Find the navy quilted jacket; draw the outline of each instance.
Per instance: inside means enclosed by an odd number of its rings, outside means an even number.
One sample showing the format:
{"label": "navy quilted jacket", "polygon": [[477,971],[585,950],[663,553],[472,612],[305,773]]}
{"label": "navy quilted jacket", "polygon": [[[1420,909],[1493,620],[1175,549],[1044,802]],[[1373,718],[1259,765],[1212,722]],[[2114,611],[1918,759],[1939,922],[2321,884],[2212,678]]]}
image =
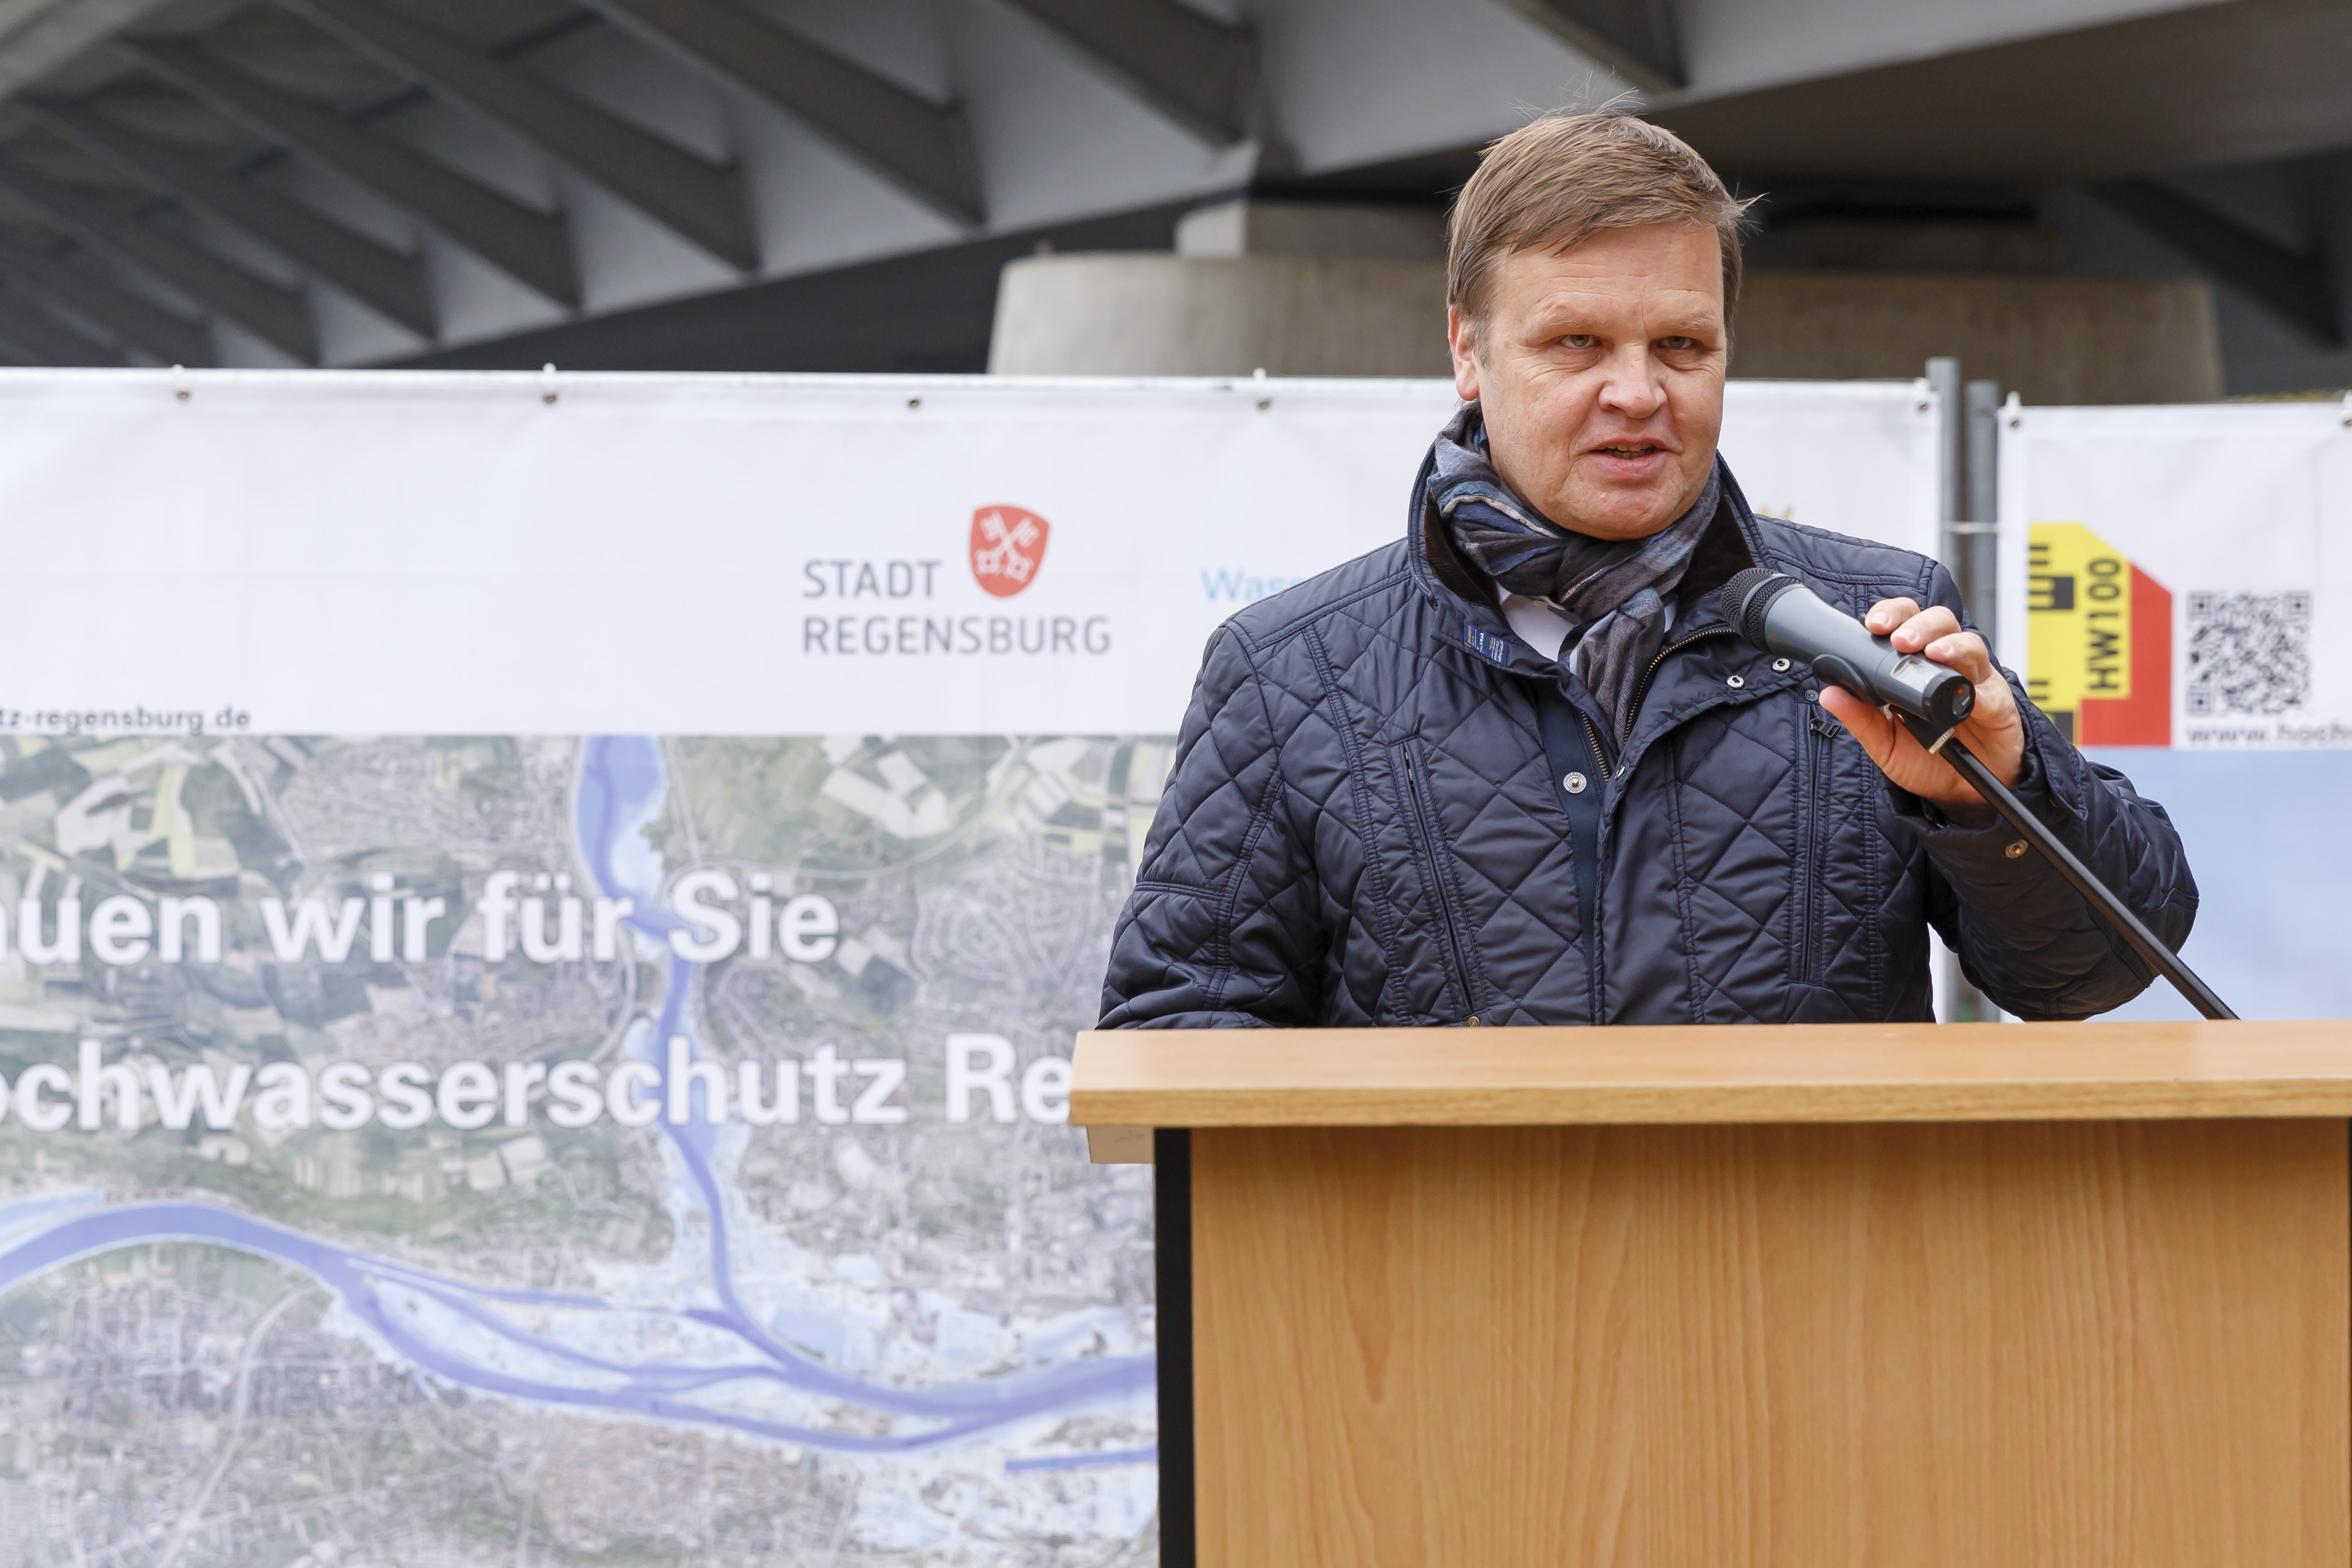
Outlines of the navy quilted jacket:
{"label": "navy quilted jacket", "polygon": [[[1213,636],[1132,898],[1117,926],[1104,998],[1105,1027],[1790,1022],[1931,1019],[1928,926],[1959,953],[1966,974],[2000,1006],[2030,1019],[2078,1018],[2120,1006],[2153,977],[2051,868],[1987,811],[1958,821],[1889,784],[1844,730],[1819,709],[1810,672],[1752,649],[1728,629],[1715,588],[1749,563],[1788,571],[1854,614],[1889,596],[1960,608],[1948,572],[1917,554],[1754,515],[1732,485],[1685,577],[1675,622],[1625,734],[1612,734],[1579,680],[1517,638],[1423,503],[1420,483],[1406,538],[1239,612]],[[2178,836],[2161,809],[2071,746],[2018,690],[2030,734],[2020,793],[2168,945],[2187,936],[2198,897]]]}

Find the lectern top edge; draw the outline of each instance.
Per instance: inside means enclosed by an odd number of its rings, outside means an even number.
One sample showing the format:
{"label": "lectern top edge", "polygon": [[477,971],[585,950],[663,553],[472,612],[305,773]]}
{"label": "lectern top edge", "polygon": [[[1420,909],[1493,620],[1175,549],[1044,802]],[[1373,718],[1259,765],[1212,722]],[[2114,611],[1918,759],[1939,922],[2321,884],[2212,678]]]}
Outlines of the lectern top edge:
{"label": "lectern top edge", "polygon": [[2130,1119],[2352,1116],[2352,1020],[2121,1024],[1769,1026],[1727,1028],[1093,1031],[1078,1036],[1070,1120],[1084,1126],[1472,1125]]}

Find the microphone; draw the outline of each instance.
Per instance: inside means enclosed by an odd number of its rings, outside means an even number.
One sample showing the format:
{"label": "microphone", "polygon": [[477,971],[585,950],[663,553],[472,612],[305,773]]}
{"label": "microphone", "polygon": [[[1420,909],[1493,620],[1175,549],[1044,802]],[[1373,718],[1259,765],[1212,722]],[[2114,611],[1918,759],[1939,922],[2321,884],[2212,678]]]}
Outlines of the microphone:
{"label": "microphone", "polygon": [[1720,592],[1723,615],[1747,642],[1768,652],[1803,661],[1819,679],[1923,721],[1940,733],[1966,719],[1974,706],[1974,685],[1964,674],[1917,655],[1895,653],[1887,638],[1870,634],[1861,622],[1829,604],[1792,576],[1753,566],[1733,576]]}

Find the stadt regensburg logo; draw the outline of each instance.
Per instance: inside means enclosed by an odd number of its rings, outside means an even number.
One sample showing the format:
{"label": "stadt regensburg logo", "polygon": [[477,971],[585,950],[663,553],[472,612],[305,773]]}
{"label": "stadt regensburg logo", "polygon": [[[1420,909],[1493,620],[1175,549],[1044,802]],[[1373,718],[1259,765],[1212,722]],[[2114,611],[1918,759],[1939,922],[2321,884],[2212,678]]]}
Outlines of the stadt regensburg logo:
{"label": "stadt regensburg logo", "polygon": [[1024,508],[1005,504],[979,507],[973,515],[970,537],[971,563],[977,583],[990,594],[1003,599],[1016,595],[1031,585],[1043,563],[1051,530],[1048,520]]}

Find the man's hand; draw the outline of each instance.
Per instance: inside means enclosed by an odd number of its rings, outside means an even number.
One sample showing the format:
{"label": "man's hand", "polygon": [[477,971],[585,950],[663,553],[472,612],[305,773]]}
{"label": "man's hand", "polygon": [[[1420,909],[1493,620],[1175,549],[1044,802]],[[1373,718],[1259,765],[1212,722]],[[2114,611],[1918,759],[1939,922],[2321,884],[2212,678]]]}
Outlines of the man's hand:
{"label": "man's hand", "polygon": [[[2004,784],[2013,788],[2022,768],[2024,728],[2012,692],[1995,667],[1980,636],[1962,630],[1955,613],[1939,606],[1923,610],[1911,599],[1895,599],[1879,601],[1864,620],[1871,633],[1888,636],[1896,653],[1916,653],[1964,674],[1975,685],[1975,706],[1955,737]],[[1853,735],[1875,764],[1894,784],[1944,809],[1986,809],[1980,795],[1938,757],[1930,755],[1892,713],[1835,686],[1822,687],[1820,704]]]}

